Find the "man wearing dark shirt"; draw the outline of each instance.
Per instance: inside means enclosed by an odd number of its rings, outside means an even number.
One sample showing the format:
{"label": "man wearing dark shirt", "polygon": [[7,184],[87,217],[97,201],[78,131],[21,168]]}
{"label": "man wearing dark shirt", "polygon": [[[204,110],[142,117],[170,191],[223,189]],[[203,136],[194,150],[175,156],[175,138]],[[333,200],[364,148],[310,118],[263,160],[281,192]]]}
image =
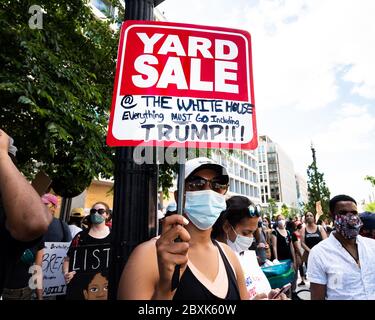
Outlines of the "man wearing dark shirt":
{"label": "man wearing dark shirt", "polygon": [[43,204],[39,196],[29,183],[17,169],[12,160],[15,155],[16,148],[12,145],[8,136],[5,132],[0,129],[0,296],[2,293],[5,280],[11,269],[21,256],[25,249],[35,246],[39,242],[40,238],[47,230],[52,218]]}

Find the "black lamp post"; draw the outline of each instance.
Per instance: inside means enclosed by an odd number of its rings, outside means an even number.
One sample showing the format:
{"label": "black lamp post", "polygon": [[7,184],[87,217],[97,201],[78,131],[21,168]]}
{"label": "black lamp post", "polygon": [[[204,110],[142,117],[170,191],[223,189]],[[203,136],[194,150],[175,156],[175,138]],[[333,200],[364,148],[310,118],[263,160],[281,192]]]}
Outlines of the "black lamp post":
{"label": "black lamp post", "polygon": [[[158,167],[155,163],[150,165],[145,164],[139,165],[134,162],[133,155],[134,147],[117,147],[116,152],[114,182],[113,225],[112,231],[113,235],[111,254],[111,260],[109,274],[109,299],[114,300],[117,298],[117,291],[119,282],[123,268],[131,253],[135,246],[144,241],[156,235],[157,214],[157,189]],[[165,0],[125,0],[125,20],[154,20],[153,8]]]}

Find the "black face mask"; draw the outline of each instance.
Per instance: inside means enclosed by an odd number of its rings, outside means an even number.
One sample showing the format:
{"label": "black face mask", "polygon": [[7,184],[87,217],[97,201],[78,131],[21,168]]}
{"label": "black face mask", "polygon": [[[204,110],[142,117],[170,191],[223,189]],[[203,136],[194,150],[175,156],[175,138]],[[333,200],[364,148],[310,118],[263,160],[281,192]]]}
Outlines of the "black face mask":
{"label": "black face mask", "polygon": [[262,225],[262,221],[258,221],[258,228],[262,228],[263,224]]}

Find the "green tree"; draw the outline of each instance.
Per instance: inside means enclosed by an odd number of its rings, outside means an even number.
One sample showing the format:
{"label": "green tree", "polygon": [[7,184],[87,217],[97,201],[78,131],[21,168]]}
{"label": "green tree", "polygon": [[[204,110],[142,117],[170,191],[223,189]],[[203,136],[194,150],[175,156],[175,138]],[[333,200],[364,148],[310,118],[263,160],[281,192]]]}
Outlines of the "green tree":
{"label": "green tree", "polygon": [[369,181],[371,183],[374,188],[375,186],[375,177],[367,175],[365,178],[365,180]]}
{"label": "green tree", "polygon": [[[91,9],[87,5],[89,0],[41,0],[36,3],[44,10],[42,29],[31,29],[28,23],[31,16],[27,11],[36,1],[17,0],[13,1],[2,1],[0,5],[0,109],[0,127],[13,137],[18,148],[17,160],[19,168],[31,180],[40,169],[46,172],[53,180],[52,188],[61,196],[72,197],[82,192],[91,182],[92,178],[99,177],[110,178],[114,173],[114,149],[109,148],[105,142],[113,89],[119,32],[110,28],[111,23],[123,21],[124,11],[118,0],[107,1],[120,9],[117,17],[103,21],[93,16]],[[172,184],[177,169],[178,165],[161,164],[159,168],[159,185],[166,195]]]}
{"label": "green tree", "polygon": [[67,0],[63,1],[41,0],[36,3],[44,9],[42,29],[31,29],[28,23],[31,16],[27,11],[36,1],[15,0],[17,1],[2,1],[0,7],[0,28],[1,32],[0,57],[0,89],[1,103],[0,126],[13,137],[19,150],[17,157],[19,167],[27,177],[32,178],[38,170],[43,170],[52,178],[54,191],[63,196],[69,197],[79,194],[90,184],[92,178],[101,175],[105,177],[111,176],[113,171],[113,151],[106,146],[105,140],[112,94],[117,50],[118,34],[109,28],[110,21],[102,21],[95,18],[85,0]]}
{"label": "green tree", "polygon": [[308,187],[309,201],[305,206],[305,210],[316,214],[316,202],[320,200],[322,204],[323,214],[321,217],[322,219],[329,218],[329,206],[330,192],[325,182],[323,173],[319,172],[317,165],[316,159],[315,150],[313,146],[311,146],[312,153],[313,157],[313,162],[309,165],[307,170],[308,180]]}
{"label": "green tree", "polygon": [[271,214],[272,218],[274,218],[277,213],[277,206],[276,202],[273,198],[269,198],[268,203],[269,207],[269,211]]}
{"label": "green tree", "polygon": [[290,213],[289,208],[286,204],[282,204],[281,209],[281,213],[285,218],[289,218]]}
{"label": "green tree", "polygon": [[300,214],[300,210],[299,209],[294,207],[290,207],[290,213],[289,217],[292,218],[293,218]]}
{"label": "green tree", "polygon": [[[365,205],[365,210],[371,212],[375,212],[375,202],[370,202]],[[375,189],[375,177],[367,175],[365,178],[365,180],[369,181]]]}
{"label": "green tree", "polygon": [[375,202],[370,202],[372,203],[367,203],[365,206],[365,210],[369,212],[374,212],[375,214]]}

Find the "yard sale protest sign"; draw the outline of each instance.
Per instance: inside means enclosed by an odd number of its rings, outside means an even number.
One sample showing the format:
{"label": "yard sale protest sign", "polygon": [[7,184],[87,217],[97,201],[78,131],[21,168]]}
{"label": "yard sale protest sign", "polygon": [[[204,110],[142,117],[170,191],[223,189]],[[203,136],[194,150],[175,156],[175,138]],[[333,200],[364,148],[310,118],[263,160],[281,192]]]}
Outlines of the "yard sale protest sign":
{"label": "yard sale protest sign", "polygon": [[230,148],[253,149],[257,148],[257,134],[253,83],[250,33],[242,30],[184,24],[147,21],[126,21],[122,26],[119,47],[115,82],[107,141],[109,146],[136,146],[140,144],[154,146],[178,146],[183,147],[195,142],[205,142],[208,148]]}

